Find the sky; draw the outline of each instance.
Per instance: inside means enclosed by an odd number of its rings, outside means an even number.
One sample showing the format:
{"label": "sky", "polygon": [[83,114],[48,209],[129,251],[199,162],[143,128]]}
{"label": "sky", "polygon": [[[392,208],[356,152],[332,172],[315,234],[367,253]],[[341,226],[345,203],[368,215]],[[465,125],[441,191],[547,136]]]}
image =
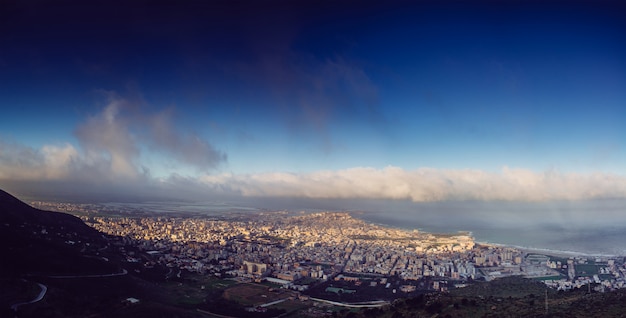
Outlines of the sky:
{"label": "sky", "polygon": [[0,188],[21,196],[55,198],[158,198],[190,200],[229,198],[298,198],[314,200],[345,199],[381,199],[413,202],[492,201],[533,202],[626,198],[626,5],[616,1],[289,1],[1,1],[0,16]]}

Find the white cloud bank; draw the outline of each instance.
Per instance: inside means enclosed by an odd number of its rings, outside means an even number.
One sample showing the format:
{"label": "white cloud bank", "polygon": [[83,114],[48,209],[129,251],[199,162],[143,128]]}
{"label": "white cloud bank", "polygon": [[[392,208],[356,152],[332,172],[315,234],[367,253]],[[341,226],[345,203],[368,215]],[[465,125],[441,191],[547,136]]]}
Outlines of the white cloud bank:
{"label": "white cloud bank", "polygon": [[[526,201],[581,200],[608,198],[626,198],[626,176],[608,173],[592,173],[582,174],[553,171],[540,172],[505,167],[497,172],[425,168],[409,170],[391,166],[383,169],[362,167],[333,171],[320,171],[308,173],[212,174],[206,173],[226,160],[226,155],[195,134],[182,132],[171,121],[171,110],[150,114],[141,113],[141,106],[108,92],[108,102],[101,112],[90,117],[77,127],[74,133],[79,143],[78,147],[71,144],[47,145],[39,149],[0,140],[0,188],[19,187],[45,195],[57,192],[74,193],[88,192],[99,195],[110,193],[176,198],[192,198],[201,199],[212,196],[282,197],[324,199],[389,199],[419,202],[475,200],[482,201]],[[185,177],[176,174],[157,180],[142,163],[146,158],[142,152],[147,148],[186,167],[196,167],[197,177]]]}
{"label": "white cloud bank", "polygon": [[[391,199],[421,202],[477,200],[482,201],[526,201],[581,200],[609,198],[626,198],[626,176],[606,173],[577,174],[554,171],[539,172],[523,169],[502,168],[499,172],[466,169],[462,170],[423,168],[415,170],[405,170],[396,166],[380,169],[361,167],[335,171],[320,171],[309,173],[289,173],[283,172],[252,174],[207,174],[196,177],[185,177],[174,175],[164,179],[153,178],[147,173],[142,173],[134,162],[132,143],[119,145],[123,150],[116,152],[112,150],[106,155],[91,154],[89,149],[83,154],[69,144],[61,146],[46,146],[39,150],[17,145],[0,142],[0,186],[5,181],[24,181],[39,182],[54,181],[62,187],[64,182],[69,187],[72,182],[78,182],[84,187],[105,185],[109,189],[121,186],[131,195],[133,190],[150,189],[156,190],[155,195],[166,192],[172,197],[192,192],[200,199],[205,195],[239,195],[249,197],[283,197],[325,199]],[[73,191],[81,191],[75,187]]]}
{"label": "white cloud bank", "polygon": [[235,192],[245,196],[295,197],[314,198],[348,198],[401,199],[419,202],[446,201],[450,200],[515,201],[581,200],[607,198],[626,198],[626,177],[602,173],[585,174],[563,173],[552,171],[542,172],[504,167],[498,172],[489,172],[478,170],[454,170],[423,168],[411,171],[396,167],[388,167],[383,169],[365,168],[357,168],[335,171],[321,171],[303,174],[289,173],[271,173],[247,175],[239,175],[227,174],[202,176],[199,181],[216,191]]}

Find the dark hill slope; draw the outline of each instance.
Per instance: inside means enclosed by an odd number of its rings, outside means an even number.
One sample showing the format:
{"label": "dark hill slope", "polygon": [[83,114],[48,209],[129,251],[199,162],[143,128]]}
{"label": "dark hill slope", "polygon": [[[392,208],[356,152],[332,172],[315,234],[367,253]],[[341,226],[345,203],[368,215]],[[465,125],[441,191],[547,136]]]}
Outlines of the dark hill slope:
{"label": "dark hill slope", "polygon": [[[86,237],[99,237],[100,233],[82,222],[79,218],[65,213],[44,211],[32,207],[4,191],[0,189],[0,224],[15,230],[14,232],[18,234],[25,231],[21,225],[33,224],[53,228],[60,228],[62,227],[68,231],[72,231]],[[13,224],[21,228],[11,227]]]}
{"label": "dark hill slope", "polygon": [[107,243],[101,233],[88,226],[77,217],[63,213],[38,210],[28,205],[0,189],[0,254],[0,277],[14,277],[26,274],[40,274],[44,275],[110,272],[116,268],[93,257],[98,249],[104,247]]}
{"label": "dark hill slope", "polygon": [[[141,263],[126,263],[119,247],[114,244],[115,238],[107,237],[82,222],[79,218],[63,213],[42,211],[31,207],[0,189],[0,317],[136,317],[205,317],[186,302],[180,302],[173,296],[178,292],[179,284],[164,283],[166,267],[145,268]],[[16,313],[10,305],[31,300],[40,292],[37,282],[47,286],[47,292],[41,301],[19,307]],[[123,301],[129,297],[141,298],[141,303],[130,306]],[[120,274],[114,276],[106,274]]]}

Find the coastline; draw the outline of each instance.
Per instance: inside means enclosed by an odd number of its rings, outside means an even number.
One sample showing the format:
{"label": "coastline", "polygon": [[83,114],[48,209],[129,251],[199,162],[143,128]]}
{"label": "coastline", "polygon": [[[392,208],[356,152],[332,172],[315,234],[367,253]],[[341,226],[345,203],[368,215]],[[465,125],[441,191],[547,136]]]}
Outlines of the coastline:
{"label": "coastline", "polygon": [[506,247],[514,248],[522,251],[527,254],[540,254],[548,256],[565,257],[565,258],[574,257],[609,257],[611,258],[620,257],[622,256],[614,254],[592,253],[588,253],[573,251],[562,250],[558,250],[543,248],[529,247],[516,245],[506,244],[487,242],[480,242],[476,241],[475,243],[479,245]]}
{"label": "coastline", "polygon": [[421,227],[413,227],[409,224],[404,224],[400,225],[393,222],[386,222],[378,217],[376,220],[369,219],[366,212],[359,212],[350,211],[349,214],[368,223],[384,227],[398,229],[406,231],[411,231],[416,230],[423,233],[438,234],[453,234],[470,235],[474,240],[476,244],[497,246],[502,247],[509,247],[521,250],[525,253],[535,253],[564,258],[575,257],[595,257],[612,258],[626,256],[626,251],[623,253],[611,253],[611,251],[605,252],[563,250],[559,249],[525,246],[516,244],[506,243],[497,243],[490,241],[484,241],[484,237],[481,241],[476,240],[476,234],[481,235],[473,230],[453,230],[445,232],[439,229],[434,231],[432,229]]}

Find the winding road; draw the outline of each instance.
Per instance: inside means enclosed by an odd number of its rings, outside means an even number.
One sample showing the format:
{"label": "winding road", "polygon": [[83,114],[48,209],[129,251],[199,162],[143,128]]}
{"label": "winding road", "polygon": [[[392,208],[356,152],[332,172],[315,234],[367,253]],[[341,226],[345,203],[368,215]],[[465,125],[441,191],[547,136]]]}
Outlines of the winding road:
{"label": "winding road", "polygon": [[86,275],[76,275],[56,276],[46,276],[49,278],[63,279],[72,278],[98,278],[109,277],[122,276],[128,274],[128,272],[126,269],[122,269],[122,272],[118,273],[106,274]]}
{"label": "winding road", "polygon": [[[92,278],[107,277],[122,276],[128,274],[128,270],[124,269],[123,268],[121,273],[106,274],[94,275],[79,275],[57,276],[48,276],[48,278]],[[42,300],[48,290],[47,286],[43,284],[37,283],[41,289],[41,290],[35,299],[28,301],[21,302],[11,305],[11,310],[16,311],[19,306],[26,305],[38,302],[38,301]]]}
{"label": "winding road", "polygon": [[[118,273],[107,274],[87,275],[77,275],[55,276],[46,276],[49,278],[61,279],[76,278],[99,278],[121,276],[129,274],[126,269],[122,269],[122,272]],[[30,304],[37,302],[43,299],[46,293],[48,288],[44,285],[40,283],[37,283],[41,289],[37,297],[30,301],[16,303],[11,306],[11,309],[16,312],[19,306]]]}
{"label": "winding road", "polygon": [[21,305],[31,304],[42,300],[44,297],[47,291],[47,286],[44,285],[40,283],[37,283],[41,290],[37,297],[32,300],[24,302],[20,302],[12,305],[11,308],[13,311],[17,312],[18,307],[23,306]]}

